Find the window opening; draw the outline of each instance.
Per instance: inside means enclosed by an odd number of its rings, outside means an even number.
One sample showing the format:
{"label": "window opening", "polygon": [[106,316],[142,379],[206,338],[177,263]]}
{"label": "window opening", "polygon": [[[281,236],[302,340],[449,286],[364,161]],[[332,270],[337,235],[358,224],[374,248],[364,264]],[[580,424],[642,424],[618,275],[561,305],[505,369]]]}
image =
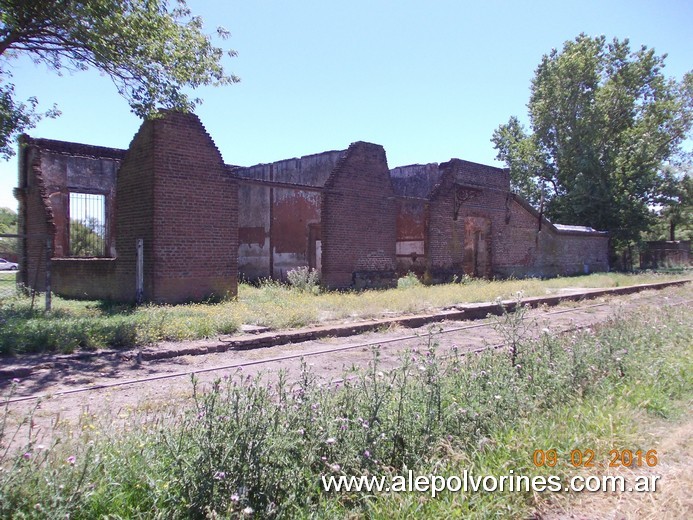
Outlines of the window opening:
{"label": "window opening", "polygon": [[81,193],[70,193],[69,209],[70,207],[69,232],[70,256],[81,257],[101,257],[106,256],[106,212],[104,195]]}

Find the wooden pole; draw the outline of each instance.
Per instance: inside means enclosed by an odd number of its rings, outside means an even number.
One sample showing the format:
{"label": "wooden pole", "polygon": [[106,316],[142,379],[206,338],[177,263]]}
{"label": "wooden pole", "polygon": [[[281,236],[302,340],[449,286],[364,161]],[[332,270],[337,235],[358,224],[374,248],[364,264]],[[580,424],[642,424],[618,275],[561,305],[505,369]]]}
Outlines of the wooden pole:
{"label": "wooden pole", "polygon": [[136,242],[136,303],[141,304],[144,299],[144,270],[143,247],[143,239],[137,239]]}

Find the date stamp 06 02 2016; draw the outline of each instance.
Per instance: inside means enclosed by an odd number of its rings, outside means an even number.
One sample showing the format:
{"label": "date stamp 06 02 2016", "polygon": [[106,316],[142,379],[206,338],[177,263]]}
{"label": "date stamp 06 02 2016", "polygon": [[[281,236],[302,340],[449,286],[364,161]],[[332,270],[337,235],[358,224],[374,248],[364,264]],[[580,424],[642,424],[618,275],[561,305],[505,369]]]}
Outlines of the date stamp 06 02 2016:
{"label": "date stamp 06 02 2016", "polygon": [[589,468],[596,467],[601,468],[608,467],[612,468],[617,467],[641,467],[645,466],[652,467],[656,466],[658,463],[657,451],[653,449],[646,451],[641,450],[613,449],[608,452],[608,462],[603,462],[595,461],[595,451],[591,449],[579,450],[581,449],[574,449],[570,451],[569,457],[561,458],[555,449],[544,450],[538,449],[533,452],[532,462],[537,467],[555,467],[561,460],[565,460],[567,463],[576,468]]}

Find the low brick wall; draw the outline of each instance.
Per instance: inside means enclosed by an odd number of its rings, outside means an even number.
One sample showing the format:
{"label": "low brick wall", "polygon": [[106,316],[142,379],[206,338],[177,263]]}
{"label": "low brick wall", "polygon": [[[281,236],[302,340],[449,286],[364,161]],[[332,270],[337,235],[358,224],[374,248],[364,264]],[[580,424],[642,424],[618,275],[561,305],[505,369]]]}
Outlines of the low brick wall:
{"label": "low brick wall", "polygon": [[[116,277],[116,259],[88,258],[53,258],[51,262],[51,280],[52,292],[63,297],[83,299],[96,299],[113,300],[118,299],[118,285]],[[135,282],[133,278],[133,287]]]}
{"label": "low brick wall", "polygon": [[387,271],[355,271],[353,274],[353,282],[352,287],[357,290],[370,289],[378,289],[393,288],[397,286],[397,277],[394,270]]}
{"label": "low brick wall", "polygon": [[641,268],[681,267],[691,265],[691,241],[652,241],[647,242],[646,249],[640,254],[640,260]]}

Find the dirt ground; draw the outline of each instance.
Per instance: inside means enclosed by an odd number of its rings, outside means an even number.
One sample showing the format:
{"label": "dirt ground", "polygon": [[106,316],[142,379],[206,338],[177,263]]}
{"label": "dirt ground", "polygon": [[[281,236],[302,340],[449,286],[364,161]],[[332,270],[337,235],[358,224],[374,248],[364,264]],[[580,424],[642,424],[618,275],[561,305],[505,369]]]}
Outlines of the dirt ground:
{"label": "dirt ground", "polygon": [[[14,364],[35,363],[40,367],[14,384],[14,392],[8,406],[9,424],[17,424],[33,410],[33,433],[44,443],[49,442],[58,423],[72,429],[84,414],[94,417],[124,417],[133,411],[165,408],[190,397],[192,387],[190,374],[194,373],[202,385],[238,370],[250,375],[262,373],[264,377],[273,377],[281,370],[286,372],[289,382],[298,379],[302,357],[323,382],[342,378],[345,372],[355,367],[365,367],[373,358],[372,348],[379,345],[381,370],[385,371],[397,367],[402,352],[411,349],[424,349],[431,342],[435,342],[442,356],[455,346],[461,351],[478,349],[502,343],[501,338],[485,320],[472,322],[442,322],[416,329],[396,328],[344,338],[330,338],[252,350],[241,350],[195,356],[190,355],[161,360],[141,362],[121,352],[105,352],[82,360],[61,356],[43,356],[14,360]],[[690,285],[655,291],[647,291],[626,296],[604,298],[535,309],[527,312],[528,332],[535,335],[548,331],[556,333],[572,328],[594,326],[639,307],[657,307],[668,304],[680,304],[690,297]],[[10,392],[11,381],[0,381],[0,395],[4,397]],[[202,346],[211,342],[197,341],[188,343]]]}

